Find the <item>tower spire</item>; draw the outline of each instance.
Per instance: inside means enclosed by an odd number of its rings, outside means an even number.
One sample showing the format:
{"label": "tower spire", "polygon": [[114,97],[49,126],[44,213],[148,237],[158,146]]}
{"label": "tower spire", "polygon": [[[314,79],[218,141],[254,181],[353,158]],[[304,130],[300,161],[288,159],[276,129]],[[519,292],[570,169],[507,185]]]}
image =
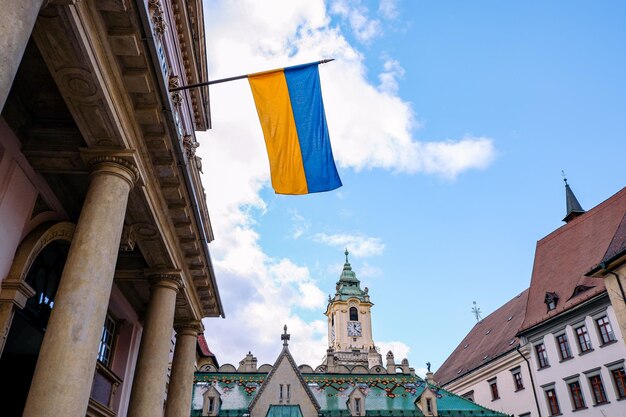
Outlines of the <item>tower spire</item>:
{"label": "tower spire", "polygon": [[563,221],[568,223],[572,220],[585,212],[585,211],[580,204],[577,199],[567,182],[567,178],[563,170],[562,173],[565,183],[566,205],[566,215]]}

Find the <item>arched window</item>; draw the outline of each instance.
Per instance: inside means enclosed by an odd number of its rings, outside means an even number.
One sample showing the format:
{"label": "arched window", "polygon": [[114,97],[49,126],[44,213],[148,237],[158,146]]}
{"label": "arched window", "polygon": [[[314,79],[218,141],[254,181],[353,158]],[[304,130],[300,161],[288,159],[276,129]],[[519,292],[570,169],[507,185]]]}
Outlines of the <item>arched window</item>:
{"label": "arched window", "polygon": [[358,321],[358,315],[357,308],[355,307],[351,307],[349,311],[350,321]]}

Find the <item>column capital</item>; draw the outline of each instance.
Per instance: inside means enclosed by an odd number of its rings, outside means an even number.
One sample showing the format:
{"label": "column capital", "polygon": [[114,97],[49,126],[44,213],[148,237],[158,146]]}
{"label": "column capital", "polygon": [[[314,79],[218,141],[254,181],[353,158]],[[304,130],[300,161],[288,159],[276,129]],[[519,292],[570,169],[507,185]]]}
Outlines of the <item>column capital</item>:
{"label": "column capital", "polygon": [[176,331],[177,337],[180,335],[187,335],[196,336],[202,333],[204,329],[202,323],[196,320],[191,320],[189,321],[182,321],[174,323],[174,330]]}
{"label": "column capital", "polygon": [[177,292],[184,286],[180,271],[175,270],[173,271],[148,271],[146,274],[150,283],[151,287],[163,287],[172,289]]}
{"label": "column capital", "polygon": [[141,179],[140,173],[136,161],[136,152],[133,150],[125,150],[102,148],[82,148],[80,151],[82,159],[88,167],[92,175],[96,175],[104,173],[116,175],[128,182],[131,188]]}

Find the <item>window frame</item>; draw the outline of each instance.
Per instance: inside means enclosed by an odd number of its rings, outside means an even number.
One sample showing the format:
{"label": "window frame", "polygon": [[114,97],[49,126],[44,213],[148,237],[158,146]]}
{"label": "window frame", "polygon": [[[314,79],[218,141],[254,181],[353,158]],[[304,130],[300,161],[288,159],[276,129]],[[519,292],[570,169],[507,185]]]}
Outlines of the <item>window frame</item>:
{"label": "window frame", "polygon": [[497,384],[497,378],[496,380],[495,378],[488,381],[490,391],[491,395],[491,401],[495,401],[500,399],[499,392]]}
{"label": "window frame", "polygon": [[566,333],[561,333],[557,335],[556,334],[555,339],[561,360],[562,361],[568,360],[573,358],[573,354],[570,346],[568,338]]}
{"label": "window frame", "polygon": [[544,390],[546,398],[548,408],[549,416],[556,416],[562,414],[560,408],[556,391],[554,387],[549,388]]}
{"label": "window frame", "polygon": [[521,372],[521,368],[514,369],[516,370],[511,371],[515,388],[515,392],[525,389]]}
{"label": "window frame", "polygon": [[[585,323],[581,325],[576,327],[574,330],[580,354],[584,354],[588,352],[593,351],[593,346],[591,342],[590,336]],[[581,341],[581,338],[584,339],[585,344],[584,347]]]}
{"label": "window frame", "polygon": [[[107,368],[110,368],[114,357],[115,345],[117,340],[117,336],[119,332],[119,321],[108,311],[103,325],[98,348],[97,359],[99,363]],[[107,334],[111,336],[108,338],[109,344],[105,338]],[[106,326],[110,324],[112,328]]]}
{"label": "window frame", "polygon": [[355,306],[349,308],[349,317],[350,321],[358,321],[358,310]]}
{"label": "window frame", "polygon": [[[622,367],[611,369],[610,370],[611,375],[614,386],[615,393],[618,400],[626,399],[626,370],[623,365]],[[620,373],[619,377],[616,376],[616,372]]]}
{"label": "window frame", "polygon": [[[599,405],[609,403],[605,388],[600,374],[596,373],[597,374],[588,375],[587,378],[589,383],[593,401],[595,405]],[[598,393],[602,397],[598,399]],[[596,390],[598,387],[598,391]]]}
{"label": "window frame", "polygon": [[[578,379],[569,381],[567,383],[569,393],[573,408],[573,411],[575,411],[587,408],[586,404],[580,383]],[[572,385],[576,385],[576,390],[573,389]]]}
{"label": "window frame", "polygon": [[542,342],[543,343],[539,343],[534,346],[536,355],[537,357],[537,362],[539,366],[539,369],[544,369],[550,366],[548,357],[547,352],[545,346],[546,345]]}
{"label": "window frame", "polygon": [[[601,343],[601,346],[615,342],[616,338],[613,330],[611,324],[607,315],[602,316],[594,319],[595,324],[598,331],[598,335]],[[601,325],[600,321],[604,321]]]}

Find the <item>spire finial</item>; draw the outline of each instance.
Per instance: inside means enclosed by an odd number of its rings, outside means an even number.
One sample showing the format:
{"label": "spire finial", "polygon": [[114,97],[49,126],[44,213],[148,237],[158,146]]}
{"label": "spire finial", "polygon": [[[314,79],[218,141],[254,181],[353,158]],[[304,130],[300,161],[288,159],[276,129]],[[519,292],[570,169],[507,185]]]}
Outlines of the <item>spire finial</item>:
{"label": "spire finial", "polygon": [[476,301],[473,301],[474,308],[473,306],[472,311],[473,315],[474,314],[477,321],[478,322],[480,322],[482,320],[481,316],[481,312],[480,308],[477,307],[477,305]]}
{"label": "spire finial", "polygon": [[562,173],[564,180],[565,184],[566,204],[566,215],[563,221],[568,222],[572,220],[576,217],[586,212],[585,211],[580,204],[577,199],[567,181],[567,179],[564,171],[562,169]]}
{"label": "spire finial", "polygon": [[349,252],[347,248],[347,246],[344,253],[346,258],[346,263],[349,263],[348,258]]}
{"label": "spire finial", "polygon": [[285,323],[284,328],[284,332],[281,336],[281,340],[283,340],[283,346],[286,347],[288,346],[288,342],[290,339],[290,334],[287,333],[287,326]]}

